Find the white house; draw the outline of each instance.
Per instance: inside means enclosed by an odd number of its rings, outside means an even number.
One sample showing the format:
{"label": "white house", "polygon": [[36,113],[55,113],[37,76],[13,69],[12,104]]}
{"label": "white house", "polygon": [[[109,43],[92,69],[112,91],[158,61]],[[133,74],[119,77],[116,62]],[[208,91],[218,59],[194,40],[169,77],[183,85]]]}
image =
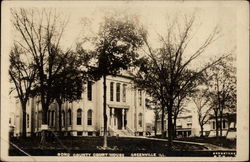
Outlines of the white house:
{"label": "white house", "polygon": [[[107,105],[108,127],[109,135],[118,135],[122,136],[137,135],[141,136],[145,135],[146,130],[145,119],[145,93],[142,91],[134,88],[133,81],[127,76],[122,75],[114,77],[112,76],[107,76],[106,86],[107,84]],[[65,102],[62,106],[61,116],[62,118],[62,130],[65,135],[82,136],[92,136],[103,135],[103,129],[104,125],[103,121],[103,78],[98,81],[94,82],[89,81],[85,86],[86,88],[82,95],[82,99],[71,103]],[[31,98],[27,104],[27,135],[36,134],[41,131],[42,119],[42,108],[38,98]],[[48,124],[49,130],[55,131],[59,131],[59,114],[57,102],[53,102],[50,106],[47,114],[48,116]],[[22,112],[18,111],[16,115],[16,120],[15,135],[20,135],[22,126]]]}

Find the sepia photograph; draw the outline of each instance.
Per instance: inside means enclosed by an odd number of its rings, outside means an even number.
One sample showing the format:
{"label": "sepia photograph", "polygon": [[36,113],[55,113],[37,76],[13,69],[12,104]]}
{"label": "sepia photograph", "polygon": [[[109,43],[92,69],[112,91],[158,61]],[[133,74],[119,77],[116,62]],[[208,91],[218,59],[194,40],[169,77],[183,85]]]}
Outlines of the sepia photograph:
{"label": "sepia photograph", "polygon": [[142,161],[154,160],[159,161],[236,161],[249,159],[249,4],[245,1],[201,1],[39,1],[3,1],[1,7],[1,116],[1,160],[6,161],[88,161]]}

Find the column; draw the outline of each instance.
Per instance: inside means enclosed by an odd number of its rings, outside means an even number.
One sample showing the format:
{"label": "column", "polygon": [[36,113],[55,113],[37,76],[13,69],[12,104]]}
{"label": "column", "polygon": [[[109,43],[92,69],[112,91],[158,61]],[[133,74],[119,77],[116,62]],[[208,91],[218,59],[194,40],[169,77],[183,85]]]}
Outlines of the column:
{"label": "column", "polygon": [[125,120],[124,115],[125,117],[125,112],[123,108],[122,111],[122,130],[124,130],[124,126]]}

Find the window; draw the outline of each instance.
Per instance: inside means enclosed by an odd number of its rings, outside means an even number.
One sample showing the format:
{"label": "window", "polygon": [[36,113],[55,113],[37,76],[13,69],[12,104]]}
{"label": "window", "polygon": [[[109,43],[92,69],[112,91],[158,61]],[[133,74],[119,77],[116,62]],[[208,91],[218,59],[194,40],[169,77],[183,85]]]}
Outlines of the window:
{"label": "window", "polygon": [[223,122],[223,128],[226,128],[226,123],[224,119]]}
{"label": "window", "polygon": [[88,81],[87,86],[87,97],[90,102],[92,99],[92,81]]}
{"label": "window", "polygon": [[68,124],[71,125],[72,123],[72,119],[71,118],[72,114],[71,113],[71,109],[69,109],[68,112]]}
{"label": "window", "polygon": [[142,92],[143,91],[139,90],[139,104],[141,107],[142,103]]}
{"label": "window", "polygon": [[142,127],[142,113],[139,113],[139,126]]}
{"label": "window", "polygon": [[54,126],[54,119],[55,111],[51,111],[51,117],[52,115],[51,120],[51,126]]}
{"label": "window", "polygon": [[27,128],[29,128],[29,114],[27,114]]}
{"label": "window", "polygon": [[123,102],[126,102],[126,86],[128,85],[124,84],[123,85]]}
{"label": "window", "polygon": [[114,99],[114,83],[112,82],[110,82],[110,101],[113,101]]}
{"label": "window", "polygon": [[82,136],[82,131],[77,131],[77,136]]}
{"label": "window", "polygon": [[88,132],[88,136],[93,136],[93,132]]}
{"label": "window", "polygon": [[42,123],[42,112],[40,110],[38,113],[38,125],[39,127]]}
{"label": "window", "polygon": [[79,108],[77,111],[77,125],[81,125],[82,123],[82,110]]}
{"label": "window", "polygon": [[62,121],[62,127],[66,126],[65,125],[65,112],[66,111],[62,110],[62,117],[61,115],[62,119],[61,123]]}
{"label": "window", "polygon": [[213,129],[215,129],[215,121],[213,121]]}
{"label": "window", "polygon": [[87,117],[87,123],[88,125],[92,125],[92,110],[88,110]]}
{"label": "window", "polygon": [[120,83],[117,83],[116,86],[116,101],[119,102],[120,102]]}

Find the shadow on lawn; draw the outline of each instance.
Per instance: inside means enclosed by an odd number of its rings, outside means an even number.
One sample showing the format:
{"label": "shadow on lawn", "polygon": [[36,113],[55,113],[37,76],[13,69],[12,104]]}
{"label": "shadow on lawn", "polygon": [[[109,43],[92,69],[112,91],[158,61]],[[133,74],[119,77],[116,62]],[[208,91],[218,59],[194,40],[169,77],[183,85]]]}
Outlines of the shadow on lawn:
{"label": "shadow on lawn", "polygon": [[[152,140],[144,138],[138,138],[118,137],[108,137],[108,142],[109,150],[111,151],[128,152],[126,151],[132,152],[136,151],[151,152],[165,152],[168,146],[166,141],[162,141]],[[56,150],[76,150],[95,151],[102,150],[103,137],[58,137],[55,139],[49,139],[45,146],[43,146],[43,149]],[[10,138],[10,142],[16,145],[22,149],[26,150],[30,150],[41,149],[41,147],[39,144],[39,138],[35,137],[29,137],[25,139]],[[206,150],[206,148],[202,146],[198,145],[190,144],[178,143],[174,143],[173,151],[189,151],[202,150]],[[10,150],[17,149],[10,145]]]}

